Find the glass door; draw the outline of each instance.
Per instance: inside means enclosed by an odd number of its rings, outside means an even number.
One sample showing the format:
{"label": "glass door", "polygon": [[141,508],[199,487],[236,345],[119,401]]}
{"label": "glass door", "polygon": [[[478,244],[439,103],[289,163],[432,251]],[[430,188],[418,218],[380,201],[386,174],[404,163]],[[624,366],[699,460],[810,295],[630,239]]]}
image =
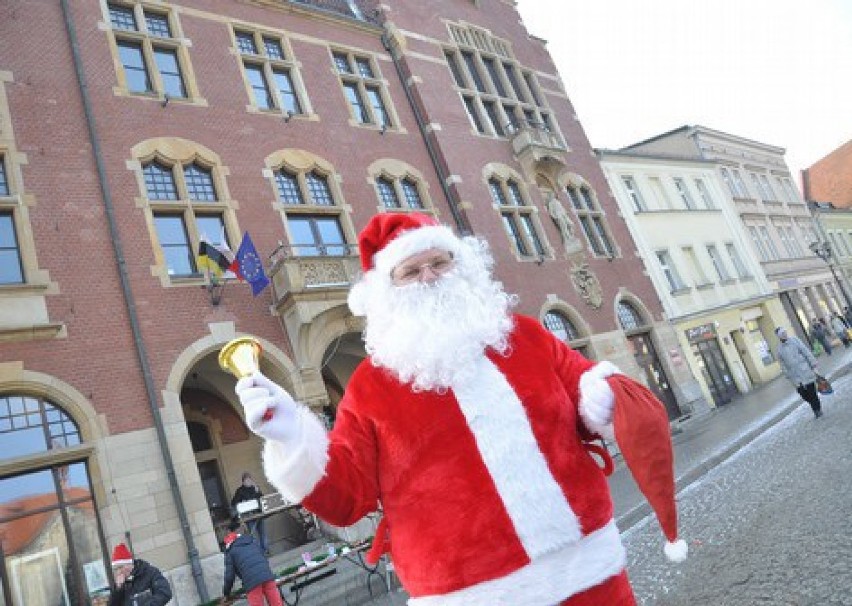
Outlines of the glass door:
{"label": "glass door", "polygon": [[699,363],[703,377],[716,407],[729,403],[737,392],[736,386],[729,368],[716,339],[711,339],[692,344],[692,349]]}

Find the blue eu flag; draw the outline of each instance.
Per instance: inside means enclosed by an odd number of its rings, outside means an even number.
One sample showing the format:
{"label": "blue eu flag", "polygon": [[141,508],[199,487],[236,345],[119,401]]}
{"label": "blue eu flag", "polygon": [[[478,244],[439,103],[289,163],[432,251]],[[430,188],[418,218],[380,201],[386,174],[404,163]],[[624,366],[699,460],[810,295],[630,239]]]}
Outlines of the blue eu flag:
{"label": "blue eu flag", "polygon": [[269,284],[269,280],[264,271],[262,262],[252,241],[247,231],[243,237],[242,241],[236,254],[235,265],[238,276],[247,281],[251,286],[253,295],[256,296]]}

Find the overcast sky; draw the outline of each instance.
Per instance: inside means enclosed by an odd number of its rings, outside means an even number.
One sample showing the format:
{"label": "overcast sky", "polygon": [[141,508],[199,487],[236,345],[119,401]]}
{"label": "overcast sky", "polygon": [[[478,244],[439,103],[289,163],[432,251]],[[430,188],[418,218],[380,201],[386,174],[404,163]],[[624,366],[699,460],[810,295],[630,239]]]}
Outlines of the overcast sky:
{"label": "overcast sky", "polygon": [[518,0],[518,8],[531,34],[545,39],[593,148],[618,148],[687,124],[697,124],[787,149],[786,163],[799,183],[799,172],[852,138],[852,0]]}

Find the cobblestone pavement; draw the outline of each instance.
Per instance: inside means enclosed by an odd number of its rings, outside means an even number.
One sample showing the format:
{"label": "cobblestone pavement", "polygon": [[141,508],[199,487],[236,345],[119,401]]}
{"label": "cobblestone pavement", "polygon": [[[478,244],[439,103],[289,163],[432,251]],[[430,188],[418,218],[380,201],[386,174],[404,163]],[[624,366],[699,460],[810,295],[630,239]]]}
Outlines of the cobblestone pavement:
{"label": "cobblestone pavement", "polygon": [[683,564],[668,563],[662,553],[662,534],[655,519],[647,519],[624,534],[628,555],[628,571],[641,606],[852,606],[852,375],[834,380],[835,394],[823,397],[824,416],[817,420],[804,403],[787,418],[678,495],[681,534],[690,544],[690,556]]}

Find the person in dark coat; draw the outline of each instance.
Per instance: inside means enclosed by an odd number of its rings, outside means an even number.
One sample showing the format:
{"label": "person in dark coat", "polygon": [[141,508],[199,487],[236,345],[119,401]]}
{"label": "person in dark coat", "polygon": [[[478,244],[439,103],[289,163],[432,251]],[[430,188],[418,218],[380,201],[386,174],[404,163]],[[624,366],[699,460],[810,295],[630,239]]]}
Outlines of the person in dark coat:
{"label": "person in dark coat", "polygon": [[112,566],[116,587],[112,590],[108,606],[164,606],[170,602],[172,597],[172,591],[169,583],[160,570],[143,559],[134,559],[124,543],[119,543],[114,549],[112,557]]}
{"label": "person in dark coat", "polygon": [[[241,480],[241,484],[236,490],[231,502],[232,508],[236,508],[237,504],[242,502],[256,500],[258,505],[258,513],[260,510],[260,501],[262,493],[257,484],[253,479],[249,472],[243,472]],[[265,527],[265,521],[262,517],[258,519],[247,521],[246,526],[248,533],[256,535],[264,554],[268,556],[269,552],[266,538]]]}
{"label": "person in dark coat", "polygon": [[225,548],[225,568],[223,594],[223,598],[227,599],[231,592],[236,577],[240,577],[249,606],[263,606],[265,597],[266,603],[270,606],[284,606],[275,581],[275,577],[261,547],[250,534],[242,535],[236,532],[240,526],[240,522],[234,518],[229,526],[230,533],[224,538]]}
{"label": "person in dark coat", "polygon": [[785,328],[779,326],[775,331],[780,341],[777,355],[783,374],[795,387],[800,396],[810,405],[816,418],[820,418],[823,414],[821,408],[821,403],[816,386],[817,372],[817,362],[809,348],[795,336],[789,336]]}

